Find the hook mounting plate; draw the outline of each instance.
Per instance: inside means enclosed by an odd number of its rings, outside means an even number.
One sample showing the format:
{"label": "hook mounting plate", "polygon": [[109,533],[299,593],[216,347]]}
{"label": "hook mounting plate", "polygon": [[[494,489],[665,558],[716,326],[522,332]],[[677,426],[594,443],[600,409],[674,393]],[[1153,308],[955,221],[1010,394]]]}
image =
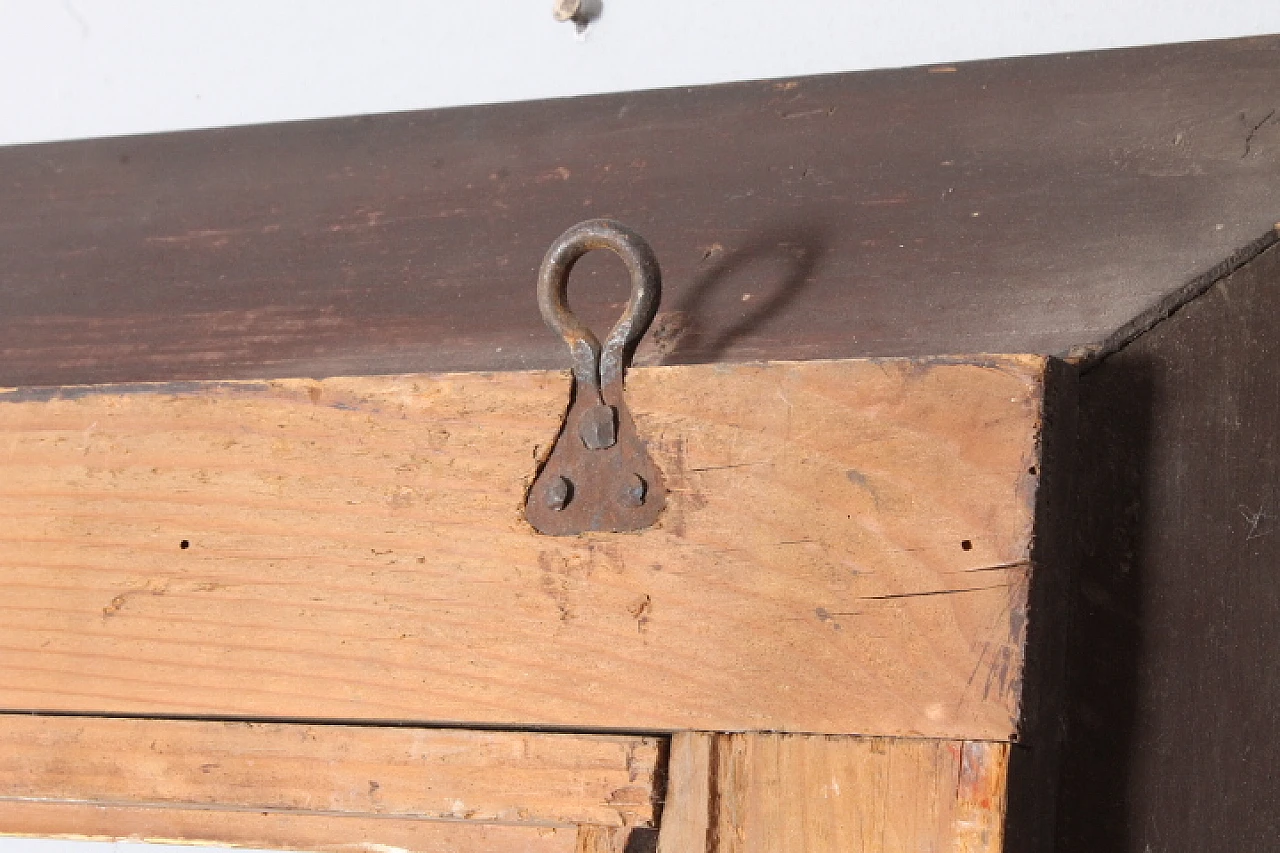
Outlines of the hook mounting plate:
{"label": "hook mounting plate", "polygon": [[[639,235],[622,224],[608,220],[593,220],[571,227],[550,248],[542,264],[538,284],[539,306],[548,325],[565,339],[574,361],[570,404],[555,444],[526,496],[525,517],[536,530],[547,535],[573,535],[590,531],[634,531],[653,526],[665,505],[666,491],[662,476],[639,437],[624,397],[625,368],[635,347],[655,316],[661,288],[660,270],[651,248]],[[631,273],[632,293],[624,313],[601,346],[593,333],[569,310],[566,297],[569,272],[580,257],[595,248],[607,248],[620,256]]]}

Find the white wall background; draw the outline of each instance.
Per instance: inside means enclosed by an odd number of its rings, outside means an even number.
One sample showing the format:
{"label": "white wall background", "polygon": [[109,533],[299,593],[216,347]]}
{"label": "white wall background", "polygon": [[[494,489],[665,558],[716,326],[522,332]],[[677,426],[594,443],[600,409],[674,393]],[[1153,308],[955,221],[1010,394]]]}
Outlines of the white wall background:
{"label": "white wall background", "polygon": [[[1280,32],[1280,0],[739,0],[603,0],[604,15],[583,33],[553,20],[547,0],[0,0],[0,145],[357,114],[967,60]],[[0,853],[117,853],[138,850],[136,846],[0,838]]]}
{"label": "white wall background", "polygon": [[1280,0],[788,0],[603,0],[604,15],[583,34],[553,19],[547,0],[0,0],[0,145],[685,85],[1280,32]]}

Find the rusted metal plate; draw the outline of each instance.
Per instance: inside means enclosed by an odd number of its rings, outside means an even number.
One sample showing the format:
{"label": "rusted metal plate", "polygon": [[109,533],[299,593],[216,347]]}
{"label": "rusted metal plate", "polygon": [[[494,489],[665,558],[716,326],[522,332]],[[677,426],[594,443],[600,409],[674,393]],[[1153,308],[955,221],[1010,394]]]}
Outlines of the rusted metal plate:
{"label": "rusted metal plate", "polygon": [[[656,257],[644,238],[624,225],[610,220],[591,220],[572,227],[553,243],[543,262],[538,279],[538,303],[548,326],[566,340],[574,361],[570,408],[554,445],[526,497],[526,519],[540,532],[552,535],[571,535],[591,531],[634,531],[653,525],[665,505],[664,479],[639,438],[624,398],[625,370],[631,354],[656,315],[661,291],[661,273]],[[631,296],[622,315],[602,346],[588,327],[568,308],[567,299],[568,277],[575,263],[592,249],[609,248],[623,260],[631,274]]]}

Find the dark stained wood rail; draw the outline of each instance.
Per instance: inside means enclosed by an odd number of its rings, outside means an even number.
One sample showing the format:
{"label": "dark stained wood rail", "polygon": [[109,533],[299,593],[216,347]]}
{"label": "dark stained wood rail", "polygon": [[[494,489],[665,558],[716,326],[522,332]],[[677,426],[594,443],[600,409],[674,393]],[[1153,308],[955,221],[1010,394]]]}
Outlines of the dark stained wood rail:
{"label": "dark stained wood rail", "polygon": [[[542,327],[533,303],[533,273],[548,242],[574,221],[603,214],[621,218],[649,237],[665,266],[668,290],[656,340],[639,355],[642,363],[999,351],[1061,353],[1100,342],[1130,318],[1272,227],[1280,211],[1280,36],[1252,39],[333,120],[0,149],[0,385],[553,367],[564,364],[562,345]],[[574,293],[584,312],[605,321],[626,295],[620,265],[594,256],[584,263]]]}
{"label": "dark stained wood rail", "polygon": [[1280,739],[1280,686],[1275,662],[1280,654],[1280,453],[1277,446],[1280,400],[1275,361],[1280,353],[1280,247],[1274,247],[1212,288],[1162,324],[1081,378],[1075,531],[1081,547],[1064,701],[1069,735],[1059,800],[1059,850],[1138,851],[1165,849],[1209,851],[1273,849],[1280,843],[1280,789],[1276,785],[1275,745]]}

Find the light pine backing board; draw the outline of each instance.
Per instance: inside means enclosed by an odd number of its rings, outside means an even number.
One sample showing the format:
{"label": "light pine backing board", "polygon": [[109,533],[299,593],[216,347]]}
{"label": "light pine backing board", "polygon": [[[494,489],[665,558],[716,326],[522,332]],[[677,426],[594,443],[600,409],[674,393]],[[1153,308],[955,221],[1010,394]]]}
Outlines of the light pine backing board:
{"label": "light pine backing board", "polygon": [[774,853],[788,850],[809,853],[1001,853],[1008,758],[1007,743],[798,735],[770,733],[722,734],[687,732],[673,735],[667,795],[657,853]]}
{"label": "light pine backing board", "polygon": [[1016,728],[1045,361],[1012,355],[960,361],[841,361],[645,368],[628,373],[628,403],[671,492],[657,526],[636,534],[537,535],[522,518],[524,492],[558,428],[568,397],[568,373],[530,372],[13,390],[0,395],[0,708],[165,715],[233,715],[260,718],[401,720],[648,730],[749,729],[1004,739]]}
{"label": "light pine backing board", "polygon": [[646,737],[347,726],[25,716],[9,716],[0,720],[0,802],[88,803],[145,808],[212,808],[221,810],[469,821],[568,827],[585,823],[612,826],[651,826],[660,792],[655,790],[654,774],[660,758],[659,740]]}
{"label": "light pine backing board", "polygon": [[338,853],[579,853],[578,828],[473,823],[469,822],[263,812],[234,812],[206,809],[0,801],[0,835],[34,836],[84,840],[193,844]]}

